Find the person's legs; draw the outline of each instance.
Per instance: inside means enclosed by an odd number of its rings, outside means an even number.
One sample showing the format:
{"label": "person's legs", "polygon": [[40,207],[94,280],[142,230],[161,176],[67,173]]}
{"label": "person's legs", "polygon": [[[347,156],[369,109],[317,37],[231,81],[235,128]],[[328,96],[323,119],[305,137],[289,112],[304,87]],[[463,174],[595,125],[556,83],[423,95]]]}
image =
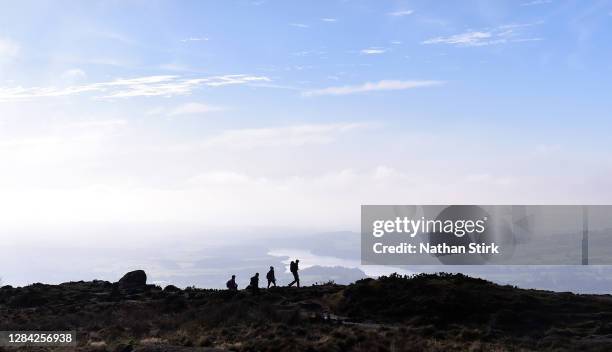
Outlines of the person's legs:
{"label": "person's legs", "polygon": [[298,288],[299,286],[300,288],[299,277],[297,272],[293,272],[294,280],[289,286],[291,286],[295,283],[296,283]]}

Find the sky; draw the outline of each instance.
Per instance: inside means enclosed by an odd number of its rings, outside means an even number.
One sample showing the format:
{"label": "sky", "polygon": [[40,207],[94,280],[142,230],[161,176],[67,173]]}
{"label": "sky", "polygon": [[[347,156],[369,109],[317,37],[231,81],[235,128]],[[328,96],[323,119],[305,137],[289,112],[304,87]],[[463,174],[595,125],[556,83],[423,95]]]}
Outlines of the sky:
{"label": "sky", "polygon": [[[612,1],[519,0],[515,1],[386,1],[362,0],[290,1],[254,0],[214,1],[34,1],[4,2],[0,16],[0,227],[4,244],[83,241],[142,239],[151,232],[131,230],[136,226],[201,229],[250,233],[358,230],[360,204],[609,204],[612,197],[612,115]],[[102,237],[99,229],[114,228]],[[163,236],[176,236],[170,229]]]}

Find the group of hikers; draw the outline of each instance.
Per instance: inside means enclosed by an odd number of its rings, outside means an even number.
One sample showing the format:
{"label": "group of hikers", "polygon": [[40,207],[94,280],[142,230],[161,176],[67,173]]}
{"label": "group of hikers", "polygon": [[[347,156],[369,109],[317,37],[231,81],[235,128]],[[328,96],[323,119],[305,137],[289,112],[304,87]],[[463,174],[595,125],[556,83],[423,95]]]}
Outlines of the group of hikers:
{"label": "group of hikers", "polygon": [[[300,283],[298,271],[299,271],[299,259],[290,262],[290,271],[295,279],[287,286],[290,287],[296,284],[299,289]],[[250,289],[254,293],[259,293],[259,273],[255,273],[255,275],[250,278],[250,283],[247,289]],[[267,288],[270,288],[270,284],[276,287],[276,279],[274,270],[274,266],[270,266],[268,273],[266,274],[267,284]],[[231,291],[238,291],[238,286],[236,282],[236,275],[232,275],[231,279],[226,283],[226,287]]]}

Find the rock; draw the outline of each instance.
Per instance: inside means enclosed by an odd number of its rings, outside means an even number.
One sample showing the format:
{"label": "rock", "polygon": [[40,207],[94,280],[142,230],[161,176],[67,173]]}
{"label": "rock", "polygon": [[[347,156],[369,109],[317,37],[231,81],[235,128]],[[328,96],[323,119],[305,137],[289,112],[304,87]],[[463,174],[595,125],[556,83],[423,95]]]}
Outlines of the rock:
{"label": "rock", "polygon": [[146,287],[146,282],[147,278],[146,273],[142,270],[137,270],[126,273],[118,282],[119,288],[123,290],[144,290]]}

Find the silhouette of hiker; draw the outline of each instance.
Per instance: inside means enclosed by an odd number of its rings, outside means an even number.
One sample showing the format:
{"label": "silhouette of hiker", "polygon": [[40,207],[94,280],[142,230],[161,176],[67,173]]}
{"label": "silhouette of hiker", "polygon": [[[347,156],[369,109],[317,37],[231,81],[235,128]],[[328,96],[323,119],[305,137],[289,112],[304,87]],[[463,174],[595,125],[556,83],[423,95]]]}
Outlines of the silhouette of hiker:
{"label": "silhouette of hiker", "polygon": [[231,279],[227,281],[226,286],[230,291],[237,291],[237,287],[238,287],[237,283],[235,281],[236,276],[234,275],[232,275]]}
{"label": "silhouette of hiker", "polygon": [[293,275],[294,279],[288,286],[290,287],[294,284],[297,284],[298,289],[300,286],[300,282],[298,273],[299,267],[299,261],[297,258],[294,263],[294,261],[291,261],[290,266],[290,270]]}
{"label": "silhouette of hiker", "polygon": [[270,288],[270,284],[273,284],[274,287],[276,287],[276,281],[275,276],[274,269],[271,265],[270,268],[270,269],[266,276],[268,283],[267,288]]}
{"label": "silhouette of hiker", "polygon": [[256,273],[255,276],[251,277],[249,286],[253,293],[253,294],[257,294],[259,291],[259,273]]}

